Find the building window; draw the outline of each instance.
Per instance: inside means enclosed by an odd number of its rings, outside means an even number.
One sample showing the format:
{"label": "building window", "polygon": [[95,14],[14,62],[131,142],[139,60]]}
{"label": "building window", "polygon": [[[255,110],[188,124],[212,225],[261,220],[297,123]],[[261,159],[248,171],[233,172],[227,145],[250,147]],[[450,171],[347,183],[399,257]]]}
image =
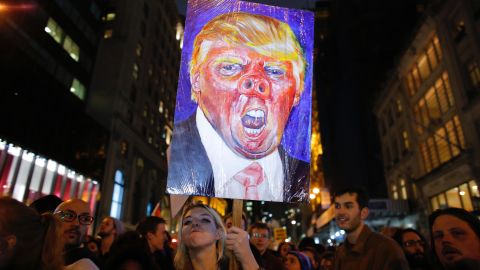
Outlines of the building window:
{"label": "building window", "polygon": [[111,21],[115,20],[116,16],[116,13],[112,12],[107,13],[104,17],[104,20],[107,21]]}
{"label": "building window", "polygon": [[147,118],[148,116],[148,109],[149,111],[148,106],[146,103],[143,108],[143,114],[142,112],[143,117]]}
{"label": "building window", "polygon": [[132,77],[136,80],[138,79],[139,75],[139,67],[137,63],[134,63],[133,66]]}
{"label": "building window", "polygon": [[417,127],[417,132],[420,136],[424,131],[429,129],[431,124],[438,126],[441,122],[442,116],[454,106],[454,100],[449,81],[448,75],[445,71],[441,76],[419,101],[414,107],[414,114]]}
{"label": "building window", "polygon": [[136,56],[141,57],[143,52],[143,47],[141,43],[140,42],[138,43],[137,44],[135,51]]}
{"label": "building window", "polygon": [[63,30],[52,18],[49,18],[47,25],[44,29],[44,31],[48,33],[49,35],[53,37],[56,42],[60,44],[62,43],[63,35],[64,35]]}
{"label": "building window", "polygon": [[398,193],[397,186],[395,182],[394,181],[391,185],[392,196],[394,200],[398,200]]}
{"label": "building window", "polygon": [[403,144],[405,150],[409,150],[410,148],[409,140],[407,131],[403,130],[405,131],[402,132]]}
{"label": "building window", "polygon": [[402,178],[400,180],[400,189],[401,199],[406,200],[408,199],[407,191],[406,180]]}
{"label": "building window", "polygon": [[453,207],[462,208],[468,211],[474,211],[480,209],[480,196],[478,190],[478,186],[474,180],[471,180],[458,186],[452,188],[434,196],[430,199],[432,211],[439,209],[443,209],[449,207]]}
{"label": "building window", "polygon": [[163,101],[160,101],[159,106],[159,113],[163,113],[164,109],[164,105]]}
{"label": "building window", "polygon": [[44,31],[50,35],[55,41],[61,45],[64,49],[75,61],[79,61],[79,57],[80,51],[79,46],[67,35],[65,33],[61,27],[51,18],[49,18],[49,19],[46,26],[45,25]]}
{"label": "building window", "polygon": [[427,173],[438,166],[448,161],[452,158],[460,154],[461,150],[465,148],[465,144],[463,132],[458,116],[454,116],[452,119],[439,128],[431,135],[427,139],[420,143],[420,153],[421,153],[425,169],[425,173]]}
{"label": "building window", "polygon": [[397,113],[401,113],[403,110],[402,103],[401,105],[401,100],[399,99],[396,100]]}
{"label": "building window", "polygon": [[104,36],[103,34],[104,39],[108,39],[112,37],[113,35],[113,30],[111,29],[106,29],[104,32]]}
{"label": "building window", "polygon": [[472,85],[474,88],[478,88],[480,85],[480,70],[478,66],[477,62],[473,62],[468,65],[468,71]]}
{"label": "building window", "polygon": [[114,182],[114,187],[110,212],[110,216],[119,219],[121,218],[121,213],[123,200],[124,184],[124,178],[123,173],[119,170],[118,169],[115,173]]}
{"label": "building window", "polygon": [[74,94],[79,98],[82,100],[86,99],[85,98],[85,86],[76,79],[74,79],[70,88],[70,91]]}
{"label": "building window", "polygon": [[73,42],[69,36],[66,36],[66,37],[63,44],[63,48],[69,53],[70,57],[76,61],[79,61],[79,57],[80,51],[78,45],[74,42]]}
{"label": "building window", "polygon": [[124,157],[126,157],[128,153],[128,144],[124,139],[122,142],[121,140],[120,147],[120,154]]}
{"label": "building window", "polygon": [[412,96],[418,91],[422,83],[423,82],[428,79],[428,78],[438,65],[441,58],[441,54],[438,37],[435,35],[431,42],[429,42],[427,46],[425,51],[420,54],[416,61],[413,65],[410,70],[406,75],[405,81],[409,95]]}
{"label": "building window", "polygon": [[466,35],[466,30],[464,21],[462,19],[458,19],[454,22],[452,34],[456,43],[459,43]]}

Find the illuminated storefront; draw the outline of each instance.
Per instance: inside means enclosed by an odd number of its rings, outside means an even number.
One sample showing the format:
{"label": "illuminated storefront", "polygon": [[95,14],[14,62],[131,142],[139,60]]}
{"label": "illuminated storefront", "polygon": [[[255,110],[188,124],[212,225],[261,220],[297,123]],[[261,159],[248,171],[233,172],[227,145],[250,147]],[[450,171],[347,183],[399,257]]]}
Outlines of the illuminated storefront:
{"label": "illuminated storefront", "polygon": [[53,194],[64,200],[75,198],[79,198],[89,203],[90,208],[93,214],[95,212],[96,200],[99,193],[100,187],[99,183],[76,172],[51,159],[47,159],[39,155],[0,139],[0,196],[10,196],[27,204],[41,197],[49,194]]}

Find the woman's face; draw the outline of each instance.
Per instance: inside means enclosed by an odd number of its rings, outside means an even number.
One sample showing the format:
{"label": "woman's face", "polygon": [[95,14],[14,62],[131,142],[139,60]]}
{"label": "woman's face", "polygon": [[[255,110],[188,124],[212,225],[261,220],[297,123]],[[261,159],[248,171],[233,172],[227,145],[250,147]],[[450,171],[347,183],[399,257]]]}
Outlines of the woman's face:
{"label": "woman's face", "polygon": [[289,270],[301,270],[301,265],[299,260],[296,256],[291,254],[287,254],[286,259],[284,263],[286,268]]}
{"label": "woman's face", "polygon": [[217,227],[214,219],[206,209],[198,207],[195,207],[188,211],[185,215],[183,219],[182,230],[182,240],[185,246],[189,249],[195,249],[204,247],[212,245],[215,245],[216,241],[220,239],[221,235],[220,231]]}

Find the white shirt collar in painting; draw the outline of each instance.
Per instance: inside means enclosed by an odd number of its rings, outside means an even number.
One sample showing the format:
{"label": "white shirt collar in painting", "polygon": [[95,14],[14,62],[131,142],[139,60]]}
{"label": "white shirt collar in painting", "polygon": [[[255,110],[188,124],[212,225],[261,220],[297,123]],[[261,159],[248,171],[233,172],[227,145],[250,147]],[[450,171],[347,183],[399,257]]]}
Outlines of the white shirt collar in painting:
{"label": "white shirt collar in painting", "polygon": [[196,121],[201,140],[211,164],[215,181],[215,197],[222,197],[240,199],[244,199],[245,193],[245,187],[231,178],[237,173],[254,162],[258,162],[262,167],[266,176],[265,181],[258,185],[257,189],[260,196],[260,200],[283,202],[283,192],[284,180],[283,167],[279,153],[277,149],[269,155],[257,160],[252,160],[239,156],[231,150],[207,120],[202,110],[198,107],[196,115]]}

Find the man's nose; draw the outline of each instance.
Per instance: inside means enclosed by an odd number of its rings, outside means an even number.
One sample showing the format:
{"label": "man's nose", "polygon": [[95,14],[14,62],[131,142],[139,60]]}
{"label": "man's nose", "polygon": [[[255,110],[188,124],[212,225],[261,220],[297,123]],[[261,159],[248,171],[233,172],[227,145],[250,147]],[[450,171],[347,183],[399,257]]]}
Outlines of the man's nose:
{"label": "man's nose", "polygon": [[263,76],[259,74],[246,74],[241,77],[238,83],[238,88],[240,93],[246,95],[255,95],[265,99],[270,96],[271,88],[270,82]]}

